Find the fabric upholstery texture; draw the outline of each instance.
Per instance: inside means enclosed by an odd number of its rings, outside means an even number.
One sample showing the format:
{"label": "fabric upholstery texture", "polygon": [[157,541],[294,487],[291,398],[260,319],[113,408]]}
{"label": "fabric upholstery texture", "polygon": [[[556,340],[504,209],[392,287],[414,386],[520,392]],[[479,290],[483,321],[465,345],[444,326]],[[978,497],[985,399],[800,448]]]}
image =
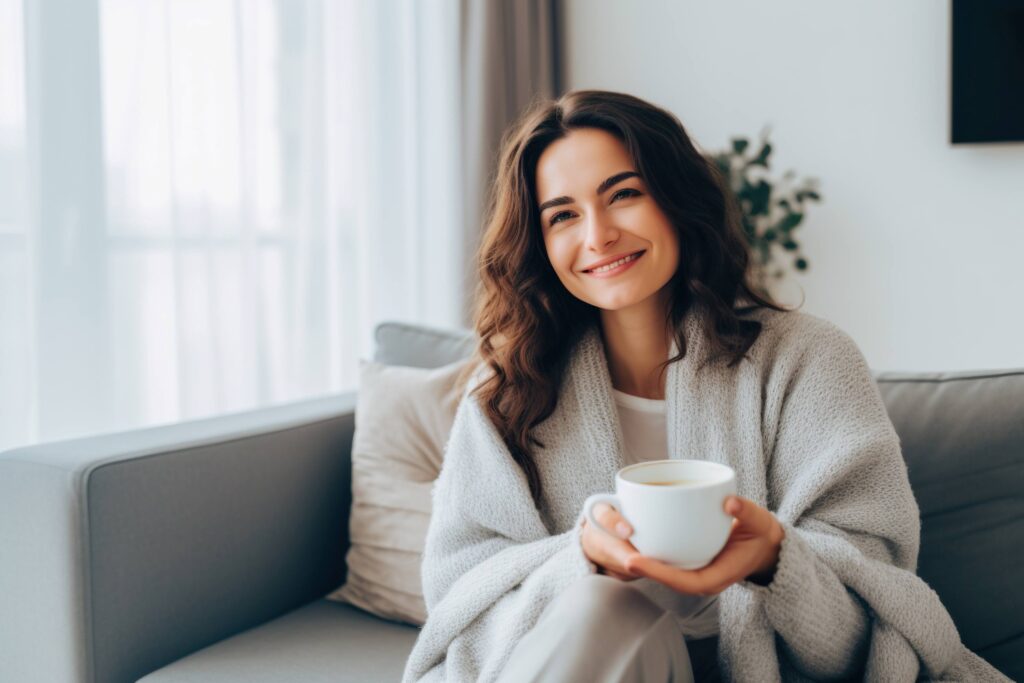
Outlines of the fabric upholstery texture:
{"label": "fabric upholstery texture", "polygon": [[922,529],[918,573],[939,595],[958,627],[965,644],[1012,678],[1024,681],[1024,584],[1021,580],[1024,563],[1024,370],[1009,371],[941,373],[880,373],[876,378],[888,412],[901,439],[902,451],[921,512]]}
{"label": "fabric upholstery texture", "polygon": [[126,683],[193,652],[323,596],[343,580],[350,484],[347,456],[352,437],[355,395],[345,394],[213,418],[13,449],[0,454],[0,677],[0,681],[40,681]]}
{"label": "fabric upholstery texture", "polygon": [[396,681],[400,678],[406,654],[411,648],[417,632],[409,627],[376,618],[352,606],[325,600],[319,600],[270,622],[188,656],[141,679],[140,683],[357,683]]}
{"label": "fabric upholstery texture", "polygon": [[462,360],[432,370],[362,361],[352,453],[352,505],[349,522],[351,544],[346,559],[348,569],[346,583],[327,597],[351,603],[378,616],[418,625],[426,619],[420,575],[421,553],[431,510],[431,488],[439,472],[446,440],[451,428],[460,395],[456,380],[468,363]]}
{"label": "fabric upholstery texture", "polygon": [[382,364],[433,368],[448,364],[467,357],[472,351],[476,336],[469,330],[446,330],[425,326],[396,322],[386,322],[379,324],[375,331],[376,346],[374,360]]}

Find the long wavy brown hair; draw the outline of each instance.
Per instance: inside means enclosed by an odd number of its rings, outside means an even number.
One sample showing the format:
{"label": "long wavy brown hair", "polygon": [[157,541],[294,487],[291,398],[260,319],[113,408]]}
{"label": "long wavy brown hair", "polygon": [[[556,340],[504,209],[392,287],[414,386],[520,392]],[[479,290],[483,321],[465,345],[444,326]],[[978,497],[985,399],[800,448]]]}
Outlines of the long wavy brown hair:
{"label": "long wavy brown hair", "polygon": [[535,187],[535,165],[547,146],[577,128],[599,128],[616,136],[626,147],[649,192],[679,234],[679,267],[668,284],[670,301],[666,322],[674,332],[679,353],[662,364],[662,370],[685,357],[687,349],[683,321],[692,306],[705,313],[711,358],[738,365],[761,332],[759,321],[739,318],[734,308],[744,298],[755,307],[788,310],[759,295],[750,286],[750,257],[742,235],[738,203],[718,169],[694,147],[680,121],[672,113],[628,94],[594,90],[572,91],[555,100],[536,101],[508,129],[502,139],[497,173],[489,195],[486,229],[478,252],[479,282],[475,300],[474,325],[479,342],[464,378],[485,362],[493,372],[472,390],[523,472],[536,505],[540,507],[542,484],[532,453],[534,447],[545,447],[530,431],[553,413],[572,350],[590,326],[599,324],[599,308],[575,298],[560,282],[545,252]]}

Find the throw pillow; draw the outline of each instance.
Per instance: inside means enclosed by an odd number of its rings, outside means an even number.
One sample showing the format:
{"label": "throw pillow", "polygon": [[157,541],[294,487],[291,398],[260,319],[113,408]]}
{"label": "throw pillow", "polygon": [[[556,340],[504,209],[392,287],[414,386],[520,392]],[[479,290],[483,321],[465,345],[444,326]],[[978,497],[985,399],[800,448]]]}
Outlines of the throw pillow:
{"label": "throw pillow", "polygon": [[380,617],[420,626],[426,618],[420,575],[421,556],[431,512],[431,488],[440,471],[443,454],[464,385],[462,372],[471,362],[467,358],[435,369],[385,365],[361,359],[352,453],[352,506],[350,514],[350,546],[346,558],[348,571],[345,583],[326,597],[351,604]]}

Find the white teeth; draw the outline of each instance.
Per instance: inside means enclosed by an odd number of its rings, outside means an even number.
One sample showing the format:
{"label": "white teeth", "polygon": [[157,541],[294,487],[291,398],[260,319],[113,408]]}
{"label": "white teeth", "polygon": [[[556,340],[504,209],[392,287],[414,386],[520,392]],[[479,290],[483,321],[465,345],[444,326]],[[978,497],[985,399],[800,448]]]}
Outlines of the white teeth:
{"label": "white teeth", "polygon": [[634,260],[642,254],[638,253],[628,256],[611,263],[591,270],[592,273],[600,273],[609,271],[627,262]]}

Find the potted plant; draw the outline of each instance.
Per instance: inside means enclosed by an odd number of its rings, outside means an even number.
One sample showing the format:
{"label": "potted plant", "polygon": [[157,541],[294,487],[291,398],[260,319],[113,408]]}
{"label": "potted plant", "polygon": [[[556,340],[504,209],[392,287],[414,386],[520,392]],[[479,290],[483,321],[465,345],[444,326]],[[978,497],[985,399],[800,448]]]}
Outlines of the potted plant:
{"label": "potted plant", "polygon": [[780,182],[769,174],[769,158],[773,149],[769,139],[770,129],[766,127],[760,135],[759,148],[755,153],[747,138],[739,137],[731,138],[731,148],[708,156],[727,181],[739,204],[744,235],[750,248],[755,265],[755,286],[766,296],[770,281],[782,279],[791,269],[800,272],[807,271],[809,264],[795,233],[803,221],[807,202],[821,202],[816,179],[810,178],[794,183],[795,173],[791,170],[784,173]]}

